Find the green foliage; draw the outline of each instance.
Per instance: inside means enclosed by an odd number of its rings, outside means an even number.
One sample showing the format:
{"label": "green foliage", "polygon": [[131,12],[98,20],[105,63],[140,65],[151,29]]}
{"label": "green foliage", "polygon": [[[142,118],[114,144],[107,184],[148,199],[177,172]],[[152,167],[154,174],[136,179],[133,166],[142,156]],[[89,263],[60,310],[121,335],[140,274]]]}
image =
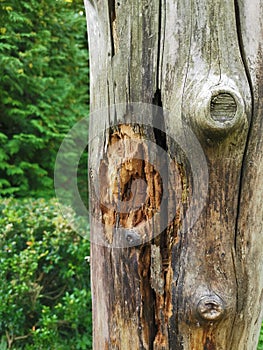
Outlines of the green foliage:
{"label": "green foliage", "polygon": [[257,350],[263,350],[263,323],[261,329],[260,334],[259,341]]}
{"label": "green foliage", "polygon": [[55,157],[61,142],[68,130],[80,119],[87,116],[88,110],[88,58],[86,38],[86,25],[82,0],[73,1],[65,0],[47,0],[43,1],[31,0],[25,1],[8,0],[0,2],[0,159],[0,196],[15,195],[21,197],[31,196],[48,197],[53,195],[53,173]]}
{"label": "green foliage", "polygon": [[[61,214],[56,200],[21,200],[11,199],[0,200],[0,301],[0,350],[6,349],[8,343],[11,349],[40,350],[91,349],[91,303],[89,267],[84,257],[89,254],[89,242],[73,231]],[[69,220],[74,216],[69,208],[67,216]]]}

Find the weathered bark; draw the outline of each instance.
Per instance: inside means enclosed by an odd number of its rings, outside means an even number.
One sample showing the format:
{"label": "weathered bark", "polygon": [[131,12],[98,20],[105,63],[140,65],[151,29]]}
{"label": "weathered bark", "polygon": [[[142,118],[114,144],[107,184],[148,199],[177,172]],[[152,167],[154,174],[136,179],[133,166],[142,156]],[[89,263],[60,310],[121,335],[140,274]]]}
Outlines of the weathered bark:
{"label": "weathered bark", "polygon": [[[263,114],[263,52],[263,6],[259,1],[191,0],[142,0],[135,2],[124,0],[95,0],[86,3],[90,54],[91,92],[90,161],[91,227],[91,265],[92,275],[94,350],[117,349],[254,350],[256,346],[262,317],[263,259],[262,219],[263,165]],[[145,105],[131,104],[133,102],[157,105],[151,110]],[[153,143],[157,145],[155,160],[151,155]],[[147,113],[148,119],[140,115],[140,108]]]}

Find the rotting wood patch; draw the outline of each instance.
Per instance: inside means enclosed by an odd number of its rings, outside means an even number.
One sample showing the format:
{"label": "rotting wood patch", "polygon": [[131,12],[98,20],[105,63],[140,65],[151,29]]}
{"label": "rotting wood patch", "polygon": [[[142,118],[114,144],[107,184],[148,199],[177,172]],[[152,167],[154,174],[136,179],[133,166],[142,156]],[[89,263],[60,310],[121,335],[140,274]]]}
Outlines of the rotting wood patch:
{"label": "rotting wood patch", "polygon": [[[108,143],[108,150],[105,154],[100,166],[100,199],[103,225],[105,225],[105,232],[109,245],[113,240],[113,228],[117,226],[125,228],[133,228],[142,222],[151,220],[154,215],[160,208],[163,193],[161,176],[154,166],[147,159],[147,149],[140,135],[132,125],[123,124],[110,131]],[[119,161],[112,163],[112,159],[116,160],[116,155]]]}

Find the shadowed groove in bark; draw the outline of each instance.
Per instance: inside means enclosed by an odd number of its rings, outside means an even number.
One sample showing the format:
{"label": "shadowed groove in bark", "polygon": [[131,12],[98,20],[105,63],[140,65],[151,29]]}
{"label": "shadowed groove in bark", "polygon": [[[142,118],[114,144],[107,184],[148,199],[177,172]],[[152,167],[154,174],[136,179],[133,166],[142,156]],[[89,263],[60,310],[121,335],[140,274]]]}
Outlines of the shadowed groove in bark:
{"label": "shadowed groove in bark", "polygon": [[157,331],[155,323],[155,311],[153,306],[154,304],[154,292],[151,287],[150,278],[150,245],[145,245],[140,247],[139,254],[139,258],[138,271],[140,278],[140,294],[141,292],[143,302],[138,310],[138,316],[141,321],[141,328],[142,329],[138,328],[138,332],[141,346],[142,346],[140,350],[144,349],[143,345],[143,334],[142,330],[144,330],[144,338],[148,338],[148,349],[153,350],[153,342]]}
{"label": "shadowed groove in bark", "polygon": [[116,15],[115,0],[109,0],[108,3],[109,19],[110,31],[111,49],[111,56],[114,57],[116,49],[115,46],[115,31],[114,24],[115,26]]}
{"label": "shadowed groove in bark", "polygon": [[[237,33],[240,52],[240,53],[245,70],[250,90],[251,96],[251,117],[252,115],[253,117],[255,108],[254,107],[254,98],[253,85],[248,66],[247,61],[246,55],[244,49],[242,34],[240,17],[239,2],[240,1],[236,0],[234,2],[235,6],[236,22]],[[237,244],[238,228],[238,224],[240,213],[240,203],[242,195],[242,184],[244,172],[246,166],[245,164],[245,160],[247,153],[248,149],[249,141],[251,137],[251,133],[253,126],[253,118],[251,118],[248,131],[247,140],[245,147],[242,164],[240,175],[240,182],[238,198],[238,203],[236,223],[236,229],[235,250],[236,253],[237,249]]]}
{"label": "shadowed groove in bark", "polygon": [[162,108],[161,90],[157,89],[155,93],[152,101],[153,105],[155,105],[161,107],[160,109],[155,109],[153,117],[154,123],[154,125],[159,125],[160,127],[159,129],[155,128],[154,127],[154,132],[155,140],[156,144],[162,148],[166,151],[167,151],[167,146],[166,135],[164,131],[161,130],[165,130],[165,123]]}
{"label": "shadowed groove in bark", "polygon": [[[241,26],[240,12],[239,5],[239,0],[234,0],[237,35],[240,53],[243,64],[246,74],[251,96],[251,116],[249,116],[249,125],[247,135],[240,172],[238,197],[237,208],[236,220],[235,233],[234,250],[232,251],[233,261],[235,272],[237,288],[236,295],[236,307],[237,313],[242,307],[244,302],[241,298],[240,291],[239,293],[240,288],[244,289],[244,279],[240,281],[240,279],[237,265],[238,253],[238,243],[239,229],[238,224],[240,216],[240,207],[242,195],[242,186],[246,164],[245,162],[248,149],[249,142],[251,135],[253,125],[254,105],[254,96],[252,80],[250,75],[245,52],[244,47]],[[233,328],[235,323],[233,322]],[[245,295],[242,297],[245,298]]]}

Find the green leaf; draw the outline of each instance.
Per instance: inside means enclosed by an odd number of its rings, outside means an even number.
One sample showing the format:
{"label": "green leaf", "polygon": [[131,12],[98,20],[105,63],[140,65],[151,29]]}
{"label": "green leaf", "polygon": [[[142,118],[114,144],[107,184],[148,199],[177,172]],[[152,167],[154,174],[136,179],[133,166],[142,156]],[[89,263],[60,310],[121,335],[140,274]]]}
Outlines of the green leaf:
{"label": "green leaf", "polygon": [[13,139],[9,141],[7,145],[7,149],[9,150],[9,154],[12,155],[16,154],[17,153],[18,153],[20,146],[19,148],[20,144],[20,141],[16,139]]}
{"label": "green leaf", "polygon": [[16,165],[10,165],[7,169],[7,175],[19,175],[24,174],[23,168],[22,170],[21,168],[14,166]]}

